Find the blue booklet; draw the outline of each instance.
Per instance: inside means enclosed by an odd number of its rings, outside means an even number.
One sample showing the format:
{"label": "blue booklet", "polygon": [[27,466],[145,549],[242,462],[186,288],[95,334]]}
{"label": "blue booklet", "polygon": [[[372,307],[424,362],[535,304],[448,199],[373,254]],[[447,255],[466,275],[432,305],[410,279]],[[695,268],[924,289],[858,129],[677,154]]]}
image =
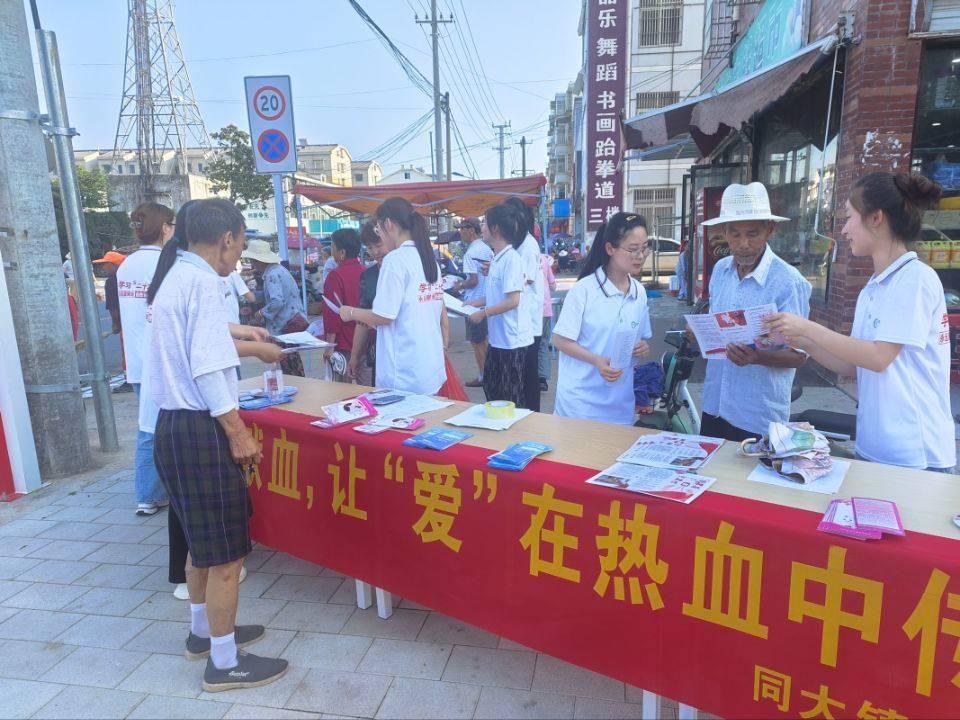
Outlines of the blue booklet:
{"label": "blue booklet", "polygon": [[413,436],[404,441],[403,445],[435,450],[444,450],[473,436],[471,433],[450,429],[435,427]]}
{"label": "blue booklet", "polygon": [[270,399],[261,389],[257,389],[240,393],[239,398],[239,405],[241,409],[248,410],[256,410],[291,402],[298,389],[293,386],[286,386],[279,397],[275,399]]}
{"label": "blue booklet", "polygon": [[553,450],[551,446],[536,442],[523,442],[514,444],[499,453],[489,456],[488,461],[488,466],[494,468],[515,471],[521,471],[537,456]]}

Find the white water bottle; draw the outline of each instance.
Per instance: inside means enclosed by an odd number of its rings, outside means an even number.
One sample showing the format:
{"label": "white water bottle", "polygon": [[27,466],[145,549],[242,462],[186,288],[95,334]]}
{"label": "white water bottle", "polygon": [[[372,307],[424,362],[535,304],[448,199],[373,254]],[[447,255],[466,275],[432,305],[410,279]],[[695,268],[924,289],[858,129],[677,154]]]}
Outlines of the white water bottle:
{"label": "white water bottle", "polygon": [[284,393],[284,383],[283,372],[279,364],[276,364],[273,369],[267,370],[263,372],[264,382],[264,391],[266,396],[271,400],[279,400]]}

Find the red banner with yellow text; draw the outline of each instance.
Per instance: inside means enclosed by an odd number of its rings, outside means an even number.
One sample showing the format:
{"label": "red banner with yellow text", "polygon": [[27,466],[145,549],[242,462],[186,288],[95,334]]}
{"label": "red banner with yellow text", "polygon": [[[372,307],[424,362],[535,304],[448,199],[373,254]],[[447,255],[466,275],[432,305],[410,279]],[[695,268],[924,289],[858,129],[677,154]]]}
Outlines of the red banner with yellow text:
{"label": "red banner with yellow text", "polygon": [[566,661],[726,717],[945,718],[960,715],[960,558],[955,541],[915,533],[868,543],[816,533],[817,514],[709,492],[689,506],[583,484],[595,471],[538,459],[523,474],[489,470],[484,449],[460,445],[441,453],[402,446],[402,432],[365,436],[346,428],[323,430],[309,426],[310,417],[276,409],[244,414],[264,446],[264,460],[247,478],[254,504],[253,531],[256,541],[319,564]]}

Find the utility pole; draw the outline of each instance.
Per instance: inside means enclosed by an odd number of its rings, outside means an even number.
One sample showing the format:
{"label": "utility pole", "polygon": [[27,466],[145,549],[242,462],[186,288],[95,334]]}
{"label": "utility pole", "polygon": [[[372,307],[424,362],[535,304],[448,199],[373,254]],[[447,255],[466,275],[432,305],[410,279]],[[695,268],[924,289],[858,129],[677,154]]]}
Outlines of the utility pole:
{"label": "utility pole", "polygon": [[[16,337],[4,339],[18,344],[40,471],[45,477],[66,476],[86,469],[91,462],[83,401],[80,392],[78,363],[70,328],[66,289],[62,273],[58,240],[30,46],[30,38],[23,2],[0,2],[0,178],[5,179],[0,194],[0,242]],[[74,264],[77,277],[91,273],[90,264]],[[86,329],[95,343],[100,325]],[[65,197],[73,189],[63,186]]]}
{"label": "utility pole", "polygon": [[441,112],[442,97],[440,91],[439,48],[439,39],[438,26],[442,24],[449,24],[454,22],[452,15],[446,20],[438,19],[437,8],[437,0],[431,0],[431,15],[430,19],[419,20],[415,15],[415,23],[431,25],[432,52],[433,66],[434,123],[435,151],[435,163],[434,180],[439,181],[443,176],[443,145],[441,129]]}
{"label": "utility pole", "polygon": [[452,154],[451,131],[450,96],[449,91],[444,94],[444,106],[446,117],[446,180],[451,182],[452,178]]}
{"label": "utility pole", "polygon": [[508,121],[505,123],[492,125],[493,128],[499,132],[499,145],[495,148],[499,153],[499,175],[500,179],[505,179],[505,167],[504,158],[505,154],[504,133],[505,129],[510,128],[510,122]]}
{"label": "utility pole", "polygon": [[522,156],[522,166],[521,175],[525,177],[527,173],[526,164],[526,148],[527,144],[529,144],[524,135],[521,140],[518,144],[521,148]]}

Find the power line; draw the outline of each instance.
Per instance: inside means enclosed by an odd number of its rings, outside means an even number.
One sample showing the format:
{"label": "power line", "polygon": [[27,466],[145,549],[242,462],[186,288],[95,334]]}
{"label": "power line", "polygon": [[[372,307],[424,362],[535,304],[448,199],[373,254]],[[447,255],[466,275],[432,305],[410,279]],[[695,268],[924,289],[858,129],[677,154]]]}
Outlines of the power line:
{"label": "power line", "polygon": [[348,0],[351,6],[374,33],[383,45],[390,51],[414,86],[428,96],[433,96],[433,85],[413,63],[405,56],[388,36],[366,12],[356,0]]}

